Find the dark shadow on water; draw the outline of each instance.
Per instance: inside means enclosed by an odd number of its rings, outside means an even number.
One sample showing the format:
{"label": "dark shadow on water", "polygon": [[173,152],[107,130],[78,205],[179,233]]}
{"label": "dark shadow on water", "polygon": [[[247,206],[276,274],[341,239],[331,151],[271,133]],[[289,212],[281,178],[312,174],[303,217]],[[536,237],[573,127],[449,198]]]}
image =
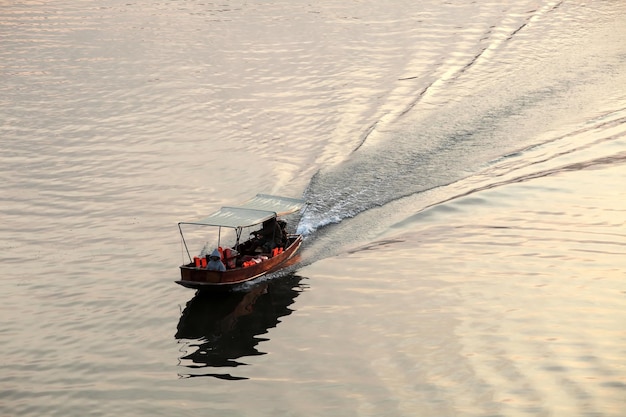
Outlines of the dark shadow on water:
{"label": "dark shadow on water", "polygon": [[184,378],[207,376],[228,380],[249,379],[241,376],[235,376],[225,372],[208,372],[247,365],[242,358],[266,354],[258,349],[258,344],[269,339],[261,336],[267,333],[270,328],[276,327],[282,317],[291,314],[293,310],[289,307],[305,287],[301,284],[302,277],[292,274],[256,284],[242,291],[215,294],[197,293],[187,304],[180,317],[175,338],[181,341],[181,350],[184,354],[180,359],[180,366],[186,369],[178,374]]}

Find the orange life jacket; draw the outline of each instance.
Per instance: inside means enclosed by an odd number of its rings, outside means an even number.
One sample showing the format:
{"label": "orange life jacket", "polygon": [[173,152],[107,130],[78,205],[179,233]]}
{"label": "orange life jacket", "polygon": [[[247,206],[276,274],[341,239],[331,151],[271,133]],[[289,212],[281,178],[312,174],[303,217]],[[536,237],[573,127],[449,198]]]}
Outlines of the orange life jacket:
{"label": "orange life jacket", "polygon": [[231,269],[236,267],[236,255],[235,257],[234,252],[231,248],[227,248],[223,251],[224,257],[223,255],[225,265],[229,268],[231,268]]}

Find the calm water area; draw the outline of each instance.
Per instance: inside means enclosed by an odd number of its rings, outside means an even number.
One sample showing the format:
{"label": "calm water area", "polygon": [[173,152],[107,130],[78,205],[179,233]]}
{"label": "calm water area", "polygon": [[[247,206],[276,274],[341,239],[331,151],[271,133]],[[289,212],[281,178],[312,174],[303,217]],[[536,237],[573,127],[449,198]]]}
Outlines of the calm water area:
{"label": "calm water area", "polygon": [[[585,416],[625,416],[626,410],[626,2],[565,0],[475,1],[260,1],[0,1],[0,416]],[[175,284],[184,255],[176,222],[198,219],[225,205],[239,204],[258,192],[305,198],[310,203],[296,225],[305,238],[298,263],[221,297],[201,295]]]}

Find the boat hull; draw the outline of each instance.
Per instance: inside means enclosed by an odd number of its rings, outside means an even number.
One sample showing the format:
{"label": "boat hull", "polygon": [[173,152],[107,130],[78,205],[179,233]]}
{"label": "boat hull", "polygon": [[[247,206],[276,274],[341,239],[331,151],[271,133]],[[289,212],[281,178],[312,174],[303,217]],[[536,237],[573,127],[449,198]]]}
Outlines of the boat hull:
{"label": "boat hull", "polygon": [[300,247],[302,242],[302,236],[298,236],[290,240],[290,244],[282,253],[256,264],[246,267],[241,267],[224,271],[212,271],[197,267],[192,263],[180,266],[181,274],[181,280],[175,281],[178,284],[188,288],[200,290],[226,290],[234,286],[254,279],[271,272],[274,272],[282,268],[296,253]]}

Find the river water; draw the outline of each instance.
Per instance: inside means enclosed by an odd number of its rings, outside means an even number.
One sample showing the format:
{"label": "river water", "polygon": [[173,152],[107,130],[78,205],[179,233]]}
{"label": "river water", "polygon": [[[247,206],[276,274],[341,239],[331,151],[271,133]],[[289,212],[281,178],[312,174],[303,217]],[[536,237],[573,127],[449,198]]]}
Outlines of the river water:
{"label": "river water", "polygon": [[[3,301],[0,305],[0,416],[624,416],[626,405],[626,3],[619,1],[368,1],[165,2],[28,0],[0,2],[0,288]],[[306,237],[298,264],[225,297],[200,296],[175,284],[183,259],[176,222],[200,218],[224,205],[241,202],[259,192],[306,198],[310,204],[297,225]]]}

